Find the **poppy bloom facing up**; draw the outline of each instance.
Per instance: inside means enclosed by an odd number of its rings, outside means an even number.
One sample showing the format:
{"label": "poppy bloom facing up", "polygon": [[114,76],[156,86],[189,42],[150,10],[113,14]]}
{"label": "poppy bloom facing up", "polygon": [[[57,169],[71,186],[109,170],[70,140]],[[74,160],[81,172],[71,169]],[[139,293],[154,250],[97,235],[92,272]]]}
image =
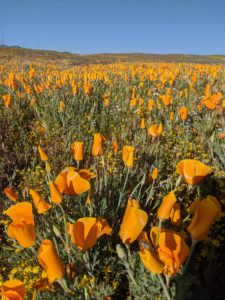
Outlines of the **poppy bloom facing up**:
{"label": "poppy bloom facing up", "polygon": [[44,269],[47,275],[48,279],[51,283],[55,281],[56,280],[61,279],[64,277],[65,269],[63,264],[57,253],[55,248],[53,244],[50,240],[43,240],[39,249],[38,254],[38,260],[40,264]]}
{"label": "poppy bloom facing up", "polygon": [[24,283],[19,280],[15,279],[11,280],[10,280],[3,283],[0,290],[1,293],[0,293],[3,298],[3,300],[21,300],[25,299],[26,290],[25,287]]}
{"label": "poppy bloom facing up", "polygon": [[99,133],[95,134],[94,135],[94,139],[92,149],[92,155],[95,156],[99,156],[103,155],[103,144],[105,140],[106,140],[104,136]]}
{"label": "poppy bloom facing up", "polygon": [[48,161],[48,156],[47,155],[44,151],[40,146],[38,146],[38,150],[40,155],[41,160],[44,161]]}
{"label": "poppy bloom facing up", "polygon": [[134,199],[128,199],[128,200],[125,212],[120,228],[119,235],[121,239],[124,244],[130,244],[134,242],[138,237],[147,223],[148,219],[148,217],[147,213],[143,210],[139,208],[139,203]]}
{"label": "poppy bloom facing up", "polygon": [[38,212],[38,214],[42,214],[49,210],[51,207],[51,205],[46,202],[37,192],[32,189],[30,189],[29,192],[34,202],[36,208]]}
{"label": "poppy bloom facing up", "polygon": [[184,121],[187,119],[188,115],[188,111],[187,107],[183,106],[184,107],[180,107],[178,111],[180,118]]}
{"label": "poppy bloom facing up", "polygon": [[108,235],[111,233],[112,229],[108,224],[106,220],[102,218],[85,217],[77,220],[75,224],[68,223],[68,232],[71,237],[71,239],[72,243],[76,245],[80,250],[86,250],[91,248],[96,244],[98,239],[104,234]]}
{"label": "poppy bloom facing up", "polygon": [[204,164],[199,161],[192,159],[187,159],[180,161],[177,165],[176,170],[178,174],[183,176],[188,184],[193,185],[199,184],[204,178],[204,177],[212,172],[212,168]]}
{"label": "poppy bloom facing up", "polygon": [[83,193],[89,190],[90,188],[90,184],[88,180],[95,177],[95,173],[94,173],[87,169],[81,169],[79,170],[73,167],[67,167],[56,177],[55,182],[55,184],[61,194],[72,195],[78,195]]}
{"label": "poppy bloom facing up", "polygon": [[132,167],[133,165],[133,161],[134,147],[130,146],[123,146],[122,154],[122,158],[124,163],[127,167]]}
{"label": "poppy bloom facing up", "polygon": [[164,197],[162,202],[158,209],[157,214],[160,219],[169,219],[170,217],[171,212],[174,205],[177,200],[173,190],[168,195]]}
{"label": "poppy bloom facing up", "polygon": [[11,218],[13,222],[10,223],[8,227],[8,233],[9,237],[10,237],[17,240],[17,241],[20,245],[21,246],[25,248],[33,246],[35,241],[34,220],[32,209],[32,205],[28,202],[21,202],[12,206],[8,209],[6,210],[6,214]]}
{"label": "poppy bloom facing up", "polygon": [[189,231],[191,235],[193,240],[197,240],[200,241],[204,239],[208,236],[208,233],[213,223],[221,217],[221,213],[222,213],[220,205],[218,201],[215,197],[208,195],[206,198],[200,201],[195,202],[195,204],[192,208],[192,213],[194,210],[194,216],[192,221],[187,230]]}
{"label": "poppy bloom facing up", "polygon": [[160,136],[159,135],[162,133],[163,127],[161,123],[160,124],[156,124],[152,125],[148,128],[148,134],[154,137]]}
{"label": "poppy bloom facing up", "polygon": [[72,150],[73,156],[76,161],[81,161],[83,160],[84,144],[83,142],[79,142],[77,141],[73,143],[72,146]]}
{"label": "poppy bloom facing up", "polygon": [[10,188],[5,188],[4,191],[5,195],[12,201],[16,202],[18,198],[18,195]]}

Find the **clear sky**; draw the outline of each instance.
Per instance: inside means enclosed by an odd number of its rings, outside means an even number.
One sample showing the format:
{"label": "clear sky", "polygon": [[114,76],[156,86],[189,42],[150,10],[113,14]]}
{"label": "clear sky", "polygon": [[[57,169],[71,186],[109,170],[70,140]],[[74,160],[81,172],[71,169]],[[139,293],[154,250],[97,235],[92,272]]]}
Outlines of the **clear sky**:
{"label": "clear sky", "polygon": [[56,50],[82,54],[97,53],[129,53],[133,52],[158,53],[215,54],[225,54],[225,0],[0,0],[0,42],[9,45],[19,45],[27,48]]}

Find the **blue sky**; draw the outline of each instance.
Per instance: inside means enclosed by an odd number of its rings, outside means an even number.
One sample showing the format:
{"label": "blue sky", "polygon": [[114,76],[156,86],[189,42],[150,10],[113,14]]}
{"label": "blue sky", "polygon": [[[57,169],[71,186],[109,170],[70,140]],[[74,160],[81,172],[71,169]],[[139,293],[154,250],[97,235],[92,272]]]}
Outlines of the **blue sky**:
{"label": "blue sky", "polygon": [[4,33],[4,43],[8,45],[19,45],[27,48],[56,50],[82,54],[97,53],[129,53],[133,52],[156,53],[215,54],[225,54],[225,0],[123,0],[23,0],[0,0],[0,42],[2,42],[2,33]]}

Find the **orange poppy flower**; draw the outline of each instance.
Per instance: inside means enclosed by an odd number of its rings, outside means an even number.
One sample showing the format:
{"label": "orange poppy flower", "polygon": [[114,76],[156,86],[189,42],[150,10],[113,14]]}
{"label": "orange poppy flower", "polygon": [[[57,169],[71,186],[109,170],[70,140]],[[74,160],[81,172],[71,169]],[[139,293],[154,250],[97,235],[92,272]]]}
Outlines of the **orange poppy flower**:
{"label": "orange poppy flower", "polygon": [[40,146],[38,146],[38,150],[40,155],[41,160],[44,161],[48,161],[48,156],[47,155]]}
{"label": "orange poppy flower", "polygon": [[152,125],[148,128],[148,134],[154,137],[160,136],[159,135],[162,133],[163,127],[161,123],[160,124],[156,124]]}
{"label": "orange poppy flower", "polygon": [[79,142],[77,141],[73,143],[72,146],[72,150],[73,156],[76,161],[81,161],[83,160],[84,144],[83,142]]}
{"label": "orange poppy flower", "polygon": [[130,146],[123,146],[122,154],[122,158],[124,163],[127,167],[132,167],[133,165],[133,161],[134,147]]}
{"label": "orange poppy flower", "polygon": [[91,248],[96,244],[98,239],[104,234],[108,235],[111,233],[112,229],[108,224],[106,220],[102,218],[85,217],[87,218],[81,218],[77,220],[75,224],[68,223],[68,232],[71,237],[71,241],[81,250],[86,250]]}
{"label": "orange poppy flower", "polygon": [[210,100],[206,100],[203,102],[205,106],[206,107],[211,110],[214,110],[216,107],[218,105]]}
{"label": "orange poppy flower", "polygon": [[167,95],[162,95],[162,97],[161,98],[164,105],[165,106],[167,106],[171,104],[172,102],[172,96],[169,94],[165,94]]}
{"label": "orange poppy flower", "polygon": [[155,180],[158,178],[158,168],[154,168],[151,174],[152,179]]}
{"label": "orange poppy flower", "polygon": [[177,164],[176,170],[178,174],[183,176],[184,177],[186,182],[190,185],[195,185],[200,183],[204,178],[204,177],[212,172],[212,168],[206,165],[199,161],[192,159],[184,159]]}
{"label": "orange poppy flower", "polygon": [[61,194],[72,195],[82,194],[83,193],[90,189],[90,184],[88,180],[88,179],[96,177],[95,173],[94,173],[89,170],[85,169],[81,169],[79,170],[73,167],[67,167],[56,177],[55,182],[56,186],[58,187],[59,191]]}
{"label": "orange poppy flower", "polygon": [[65,107],[65,104],[61,99],[59,103],[58,111],[61,112],[63,111]]}
{"label": "orange poppy flower", "polygon": [[128,200],[125,212],[120,228],[119,235],[122,240],[123,244],[130,244],[134,242],[138,237],[147,223],[148,219],[148,217],[147,213],[143,210],[139,208],[139,203],[134,199],[128,199]]}
{"label": "orange poppy flower", "polygon": [[42,214],[49,210],[51,207],[51,205],[46,202],[35,190],[31,189],[30,188],[29,192],[34,202],[36,208],[38,212],[38,214]]}
{"label": "orange poppy flower", "polygon": [[50,240],[43,240],[39,249],[38,254],[38,260],[40,264],[44,269],[47,275],[47,277],[50,283],[54,282],[56,280],[61,279],[64,277],[65,269],[64,265],[59,257],[53,244]]}
{"label": "orange poppy flower", "polygon": [[187,107],[183,106],[181,107],[180,107],[178,111],[180,118],[184,121],[187,119],[188,115],[188,111]]}
{"label": "orange poppy flower", "polygon": [[169,219],[170,217],[171,212],[174,205],[177,200],[173,190],[168,195],[164,197],[162,202],[157,211],[158,218],[163,219]]}
{"label": "orange poppy flower", "polygon": [[145,119],[143,118],[141,119],[140,128],[143,129],[145,128]]}
{"label": "orange poppy flower", "polygon": [[6,214],[11,218],[13,222],[10,223],[8,227],[8,236],[12,238],[17,240],[17,241],[21,246],[25,248],[33,246],[35,242],[34,220],[32,209],[32,205],[28,202],[21,202],[12,206],[8,209],[6,210]]}
{"label": "orange poppy flower", "polygon": [[50,191],[50,195],[52,202],[58,204],[62,202],[62,195],[58,188],[57,184],[52,181],[49,182]]}
{"label": "orange poppy flower", "polygon": [[190,253],[190,249],[189,248],[182,237],[177,233],[168,231],[162,231],[159,235],[158,243],[159,247],[158,251],[159,257],[162,262],[164,262],[165,266],[163,272],[164,274],[168,275],[172,275],[176,273],[189,254]]}
{"label": "orange poppy flower", "polygon": [[19,280],[15,279],[10,280],[5,282],[4,281],[1,287],[1,293],[0,293],[3,298],[3,300],[21,300],[25,299],[26,290],[25,287],[24,283]]}
{"label": "orange poppy flower", "polygon": [[173,121],[174,119],[174,112],[170,112],[169,117],[170,121]]}
{"label": "orange poppy flower", "polygon": [[11,104],[11,95],[9,94],[4,95],[2,96],[5,106],[5,107],[9,108]]}
{"label": "orange poppy flower", "polygon": [[11,188],[5,188],[4,191],[5,194],[11,201],[16,202],[18,198],[18,194],[17,194],[14,192],[13,191]]}
{"label": "orange poppy flower", "polygon": [[92,149],[92,155],[95,156],[99,156],[103,155],[103,144],[105,140],[106,140],[104,136],[99,133],[95,134],[94,135],[94,139]]}
{"label": "orange poppy flower", "polygon": [[[159,227],[153,226],[150,232],[151,239],[154,246],[157,247],[158,258],[164,265],[162,272],[166,275],[170,276],[176,274],[179,269],[181,265],[186,259],[190,252],[189,248],[182,237],[178,233],[163,229],[159,233]],[[158,234],[158,247],[156,244],[157,236]]]}
{"label": "orange poppy flower", "polygon": [[149,99],[148,102],[148,108],[151,112],[153,110],[154,100],[153,99]]}
{"label": "orange poppy flower", "polygon": [[119,147],[118,143],[115,139],[112,143],[113,152],[116,156],[117,155]]}
{"label": "orange poppy flower", "polygon": [[193,240],[197,240],[200,241],[204,239],[208,236],[208,233],[212,225],[216,220],[220,219],[222,213],[220,205],[218,201],[215,197],[209,195],[204,199],[202,200],[197,202],[193,210],[191,211],[195,210],[194,216],[192,221],[187,230],[189,231],[191,235]]}

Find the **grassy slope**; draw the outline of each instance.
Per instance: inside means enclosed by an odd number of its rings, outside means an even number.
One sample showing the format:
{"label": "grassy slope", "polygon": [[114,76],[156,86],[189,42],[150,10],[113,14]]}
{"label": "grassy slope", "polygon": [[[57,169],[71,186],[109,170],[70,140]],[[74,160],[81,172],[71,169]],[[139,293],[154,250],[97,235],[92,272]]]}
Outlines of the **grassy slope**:
{"label": "grassy slope", "polygon": [[73,66],[73,65],[92,64],[100,63],[105,64],[115,62],[185,62],[198,63],[221,64],[225,64],[225,55],[195,55],[173,54],[160,55],[158,54],[145,54],[139,53],[125,54],[98,54],[86,55],[72,54],[64,52],[51,51],[47,50],[36,50],[23,48],[11,47],[0,47],[0,62],[6,63],[13,60],[26,61],[44,61],[64,63]]}

